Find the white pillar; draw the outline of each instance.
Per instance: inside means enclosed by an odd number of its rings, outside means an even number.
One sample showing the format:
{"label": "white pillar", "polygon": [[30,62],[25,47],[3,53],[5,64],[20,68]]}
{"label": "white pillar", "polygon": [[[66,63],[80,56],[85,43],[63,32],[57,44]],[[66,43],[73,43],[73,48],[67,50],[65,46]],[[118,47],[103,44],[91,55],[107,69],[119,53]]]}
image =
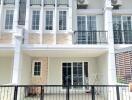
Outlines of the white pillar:
{"label": "white pillar", "polygon": [[22,58],[21,60],[22,53],[21,48],[22,40],[23,36],[22,38],[23,30],[24,29],[20,29],[16,31],[18,31],[18,33],[14,35],[15,40],[15,44],[14,57],[13,73],[12,78],[12,84],[21,84],[19,83],[20,79],[21,67],[21,62]]}
{"label": "white pillar", "polygon": [[43,38],[44,26],[44,0],[41,1],[41,5],[40,18],[40,42],[42,45]]}
{"label": "white pillar", "polygon": [[[3,16],[3,4],[4,4],[4,0],[1,0],[1,5],[0,5],[0,35],[2,33],[2,29],[3,29],[3,24],[2,24],[3,23],[2,16]],[[0,36],[1,36],[1,35]]]}
{"label": "white pillar", "polygon": [[54,33],[54,41],[55,39],[54,44],[56,44],[56,38],[57,32],[58,28],[57,30],[58,26],[58,21],[59,19],[57,17],[57,13],[59,13],[57,7],[57,0],[55,0],[55,4],[54,17],[53,25]]}
{"label": "white pillar", "polygon": [[19,1],[21,0],[15,0],[15,4],[14,13],[13,24],[13,28],[14,32],[17,32],[18,23],[19,15]]}
{"label": "white pillar", "polygon": [[73,0],[69,0],[69,10],[68,23],[69,23],[68,26],[69,32],[72,33],[73,31]]}
{"label": "white pillar", "polygon": [[[15,6],[14,11],[13,24],[13,30],[16,35],[17,32],[18,23],[19,15],[19,1],[21,0],[15,0]],[[12,38],[13,41],[13,45],[15,42],[15,37],[13,33],[12,37],[13,39]]]}
{"label": "white pillar", "polygon": [[29,14],[31,14],[30,9],[30,0],[27,0],[26,5],[26,11],[25,24],[25,36],[24,34],[25,41],[23,42],[28,43],[28,38],[30,27],[30,19],[31,15]]}
{"label": "white pillar", "polygon": [[105,21],[104,26],[106,31],[108,31],[108,42],[109,46],[108,57],[108,84],[110,85],[114,84],[112,85],[116,84],[116,74],[115,59],[114,44],[113,30],[112,19],[112,11],[111,0],[107,0],[105,1],[104,16],[104,23]]}

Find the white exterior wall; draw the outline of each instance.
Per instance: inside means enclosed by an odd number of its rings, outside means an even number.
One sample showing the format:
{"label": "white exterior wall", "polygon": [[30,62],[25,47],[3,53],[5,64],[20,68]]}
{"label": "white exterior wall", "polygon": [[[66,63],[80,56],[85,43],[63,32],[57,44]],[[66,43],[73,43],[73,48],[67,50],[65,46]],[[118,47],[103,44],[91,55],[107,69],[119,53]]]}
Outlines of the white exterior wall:
{"label": "white exterior wall", "polygon": [[32,68],[32,66],[31,68],[32,64],[31,57],[25,54],[23,54],[22,57],[22,63],[21,64],[22,68],[21,66],[20,80],[19,80],[21,84],[26,84],[27,85],[31,84]]}
{"label": "white exterior wall", "polygon": [[132,9],[132,5],[130,4],[132,4],[132,0],[121,0],[122,2],[122,7],[121,5],[120,9]]}
{"label": "white exterior wall", "polygon": [[82,62],[80,61],[84,62],[88,62],[88,67],[89,73],[88,71],[89,75],[89,84],[95,84],[95,75],[98,71],[97,65],[96,63],[96,59],[94,58],[85,58],[81,57],[83,58],[49,58],[48,74],[48,84],[51,85],[62,85],[62,63],[65,62],[75,62],[79,61]]}
{"label": "white exterior wall", "polygon": [[96,0],[96,3],[95,0],[88,0],[89,3],[88,8],[93,9],[100,9],[104,8],[104,0]]}
{"label": "white exterior wall", "polygon": [[13,59],[13,57],[0,57],[0,84],[7,84],[11,83],[12,75]]}
{"label": "white exterior wall", "polygon": [[100,84],[104,85],[108,84],[108,66],[107,68],[108,64],[108,57],[107,59],[108,54],[107,53],[100,56],[96,59],[97,61],[98,68],[97,66],[98,70],[98,77],[99,75],[98,80],[98,84]]}

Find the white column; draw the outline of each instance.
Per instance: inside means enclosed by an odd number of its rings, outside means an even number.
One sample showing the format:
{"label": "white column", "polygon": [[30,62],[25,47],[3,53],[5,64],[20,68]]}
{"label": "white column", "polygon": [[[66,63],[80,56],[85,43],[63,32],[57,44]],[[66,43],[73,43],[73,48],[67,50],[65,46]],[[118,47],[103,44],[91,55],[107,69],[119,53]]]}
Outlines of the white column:
{"label": "white column", "polygon": [[108,42],[109,46],[108,59],[108,84],[112,85],[113,83],[113,85],[116,84],[116,74],[115,59],[114,44],[113,30],[112,19],[112,11],[111,0],[106,0],[105,3],[104,16],[104,20],[105,24],[104,24],[106,32],[107,30],[108,32]]}
{"label": "white column", "polygon": [[41,5],[40,18],[40,42],[42,45],[43,38],[44,26],[44,0],[41,1]]}
{"label": "white column", "polygon": [[69,32],[72,33],[73,31],[73,0],[69,0],[69,10],[68,23],[69,23],[68,26]]}
{"label": "white column", "polygon": [[26,5],[26,11],[25,24],[25,34],[24,32],[25,36],[24,34],[25,41],[23,42],[28,43],[28,39],[30,28],[30,20],[32,16],[31,17],[30,6],[30,0],[27,0]]}
{"label": "white column", "polygon": [[2,18],[3,14],[3,8],[4,0],[1,0],[0,11],[0,35],[1,37],[2,30],[4,25],[2,24],[3,22]]}
{"label": "white column", "polygon": [[13,24],[13,28],[14,32],[17,32],[18,23],[19,15],[19,1],[21,0],[15,0],[15,4],[14,13]]}
{"label": "white column", "polygon": [[54,17],[53,25],[54,31],[54,41],[55,39],[54,44],[56,44],[56,38],[57,32],[58,28],[57,30],[58,26],[58,22],[59,18],[58,20],[57,16],[59,12],[57,10],[57,0],[55,0],[55,4]]}
{"label": "white column", "polygon": [[21,49],[22,39],[23,29],[20,29],[16,31],[20,32],[14,35],[15,43],[14,57],[13,71],[12,80],[12,84],[21,84],[19,83],[20,79],[21,67],[21,62],[22,58],[21,60],[22,53]]}
{"label": "white column", "polygon": [[[16,35],[17,32],[18,23],[19,15],[19,1],[21,0],[15,0],[15,6],[14,11],[13,24],[13,30]],[[15,42],[15,37],[13,33],[12,39],[13,37],[12,41],[13,39],[13,45]]]}

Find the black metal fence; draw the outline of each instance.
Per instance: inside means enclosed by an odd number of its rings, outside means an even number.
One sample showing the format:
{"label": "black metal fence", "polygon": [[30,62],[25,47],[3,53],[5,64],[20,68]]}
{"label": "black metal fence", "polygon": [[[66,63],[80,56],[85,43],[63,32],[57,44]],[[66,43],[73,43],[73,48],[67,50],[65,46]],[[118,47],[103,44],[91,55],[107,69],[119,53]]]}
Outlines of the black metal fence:
{"label": "black metal fence", "polygon": [[132,97],[130,91],[129,92],[129,87],[125,85],[79,85],[75,86],[75,85],[70,86],[54,85],[21,85],[11,86],[7,85],[9,86],[0,86],[0,100],[132,100]]}
{"label": "black metal fence", "polygon": [[73,35],[73,44],[107,44],[108,42],[107,31],[75,31]]}

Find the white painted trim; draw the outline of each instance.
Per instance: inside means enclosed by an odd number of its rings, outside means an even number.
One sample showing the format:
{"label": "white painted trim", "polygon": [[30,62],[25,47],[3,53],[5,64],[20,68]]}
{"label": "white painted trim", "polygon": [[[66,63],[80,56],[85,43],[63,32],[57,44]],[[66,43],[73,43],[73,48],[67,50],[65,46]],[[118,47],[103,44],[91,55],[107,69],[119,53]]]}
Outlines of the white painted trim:
{"label": "white painted trim", "polygon": [[94,15],[99,15],[97,14],[101,15],[99,14],[103,15],[103,9],[87,9],[83,10],[79,9],[78,11],[77,9],[77,15],[91,15],[89,16]]}

